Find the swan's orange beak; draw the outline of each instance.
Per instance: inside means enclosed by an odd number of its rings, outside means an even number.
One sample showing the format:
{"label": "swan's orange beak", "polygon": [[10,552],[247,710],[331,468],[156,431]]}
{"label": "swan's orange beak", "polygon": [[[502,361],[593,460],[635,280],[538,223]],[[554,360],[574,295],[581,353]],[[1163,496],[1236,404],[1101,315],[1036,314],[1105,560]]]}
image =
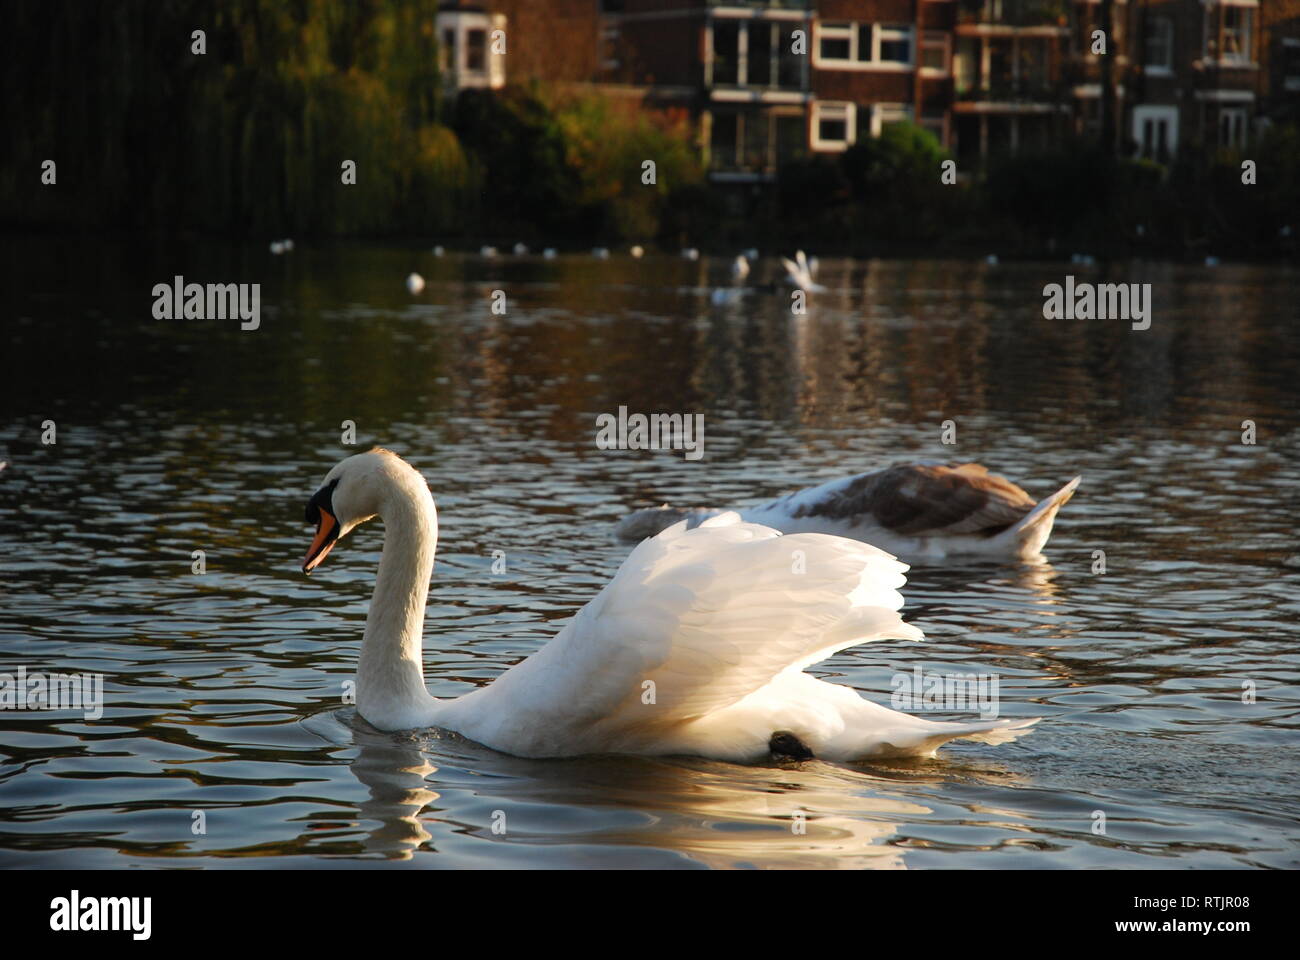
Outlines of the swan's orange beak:
{"label": "swan's orange beak", "polygon": [[338,525],[336,518],[326,510],[319,510],[319,522],[316,534],[303,561],[302,569],[305,574],[309,574],[329,553],[337,539]]}

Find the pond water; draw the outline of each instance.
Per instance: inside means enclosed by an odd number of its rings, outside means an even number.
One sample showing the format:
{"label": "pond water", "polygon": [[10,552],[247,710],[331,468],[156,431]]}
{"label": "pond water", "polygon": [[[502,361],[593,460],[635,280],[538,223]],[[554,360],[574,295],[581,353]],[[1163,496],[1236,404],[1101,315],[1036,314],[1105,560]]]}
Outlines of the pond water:
{"label": "pond water", "polygon": [[[203,242],[26,238],[13,255],[18,283],[6,316],[0,405],[0,671],[102,673],[104,714],[0,710],[0,865],[38,867],[348,866],[366,862],[413,867],[1294,867],[1299,865],[1300,589],[1300,271],[1289,267],[824,261],[805,315],[793,316],[771,260],[754,271],[749,288],[716,304],[712,288],[729,285],[729,260],[435,257],[426,250],[359,245],[270,253]],[[1041,563],[913,568],[903,614],[930,639],[850,648],[811,670],[887,704],[896,671],[998,673],[1003,717],[1046,717],[1033,734],[1009,745],[951,744],[935,760],[839,765],[818,761],[741,766],[685,758],[517,760],[452,735],[376,733],[340,697],[354,671],[383,531],[377,523],[356,531],[309,580],[298,569],[310,538],[302,507],[334,462],[378,442],[420,468],[437,499],[442,529],[425,630],[425,674],[436,697],[471,691],[540,647],[611,575],[628,551],[610,532],[629,507],[746,505],[837,476],[914,458],[978,460],[1040,497],[1082,474]],[[154,320],[152,286],[177,274],[193,282],[260,282],[261,328],[244,333],[236,320]],[[618,409],[705,414],[705,455],[596,449],[595,417]],[[1044,320],[1043,287],[1065,279],[1151,283],[1152,327],[1135,332],[1126,320]],[[415,269],[428,285],[413,297],[402,282]],[[357,447],[341,444],[342,421],[356,422]],[[507,292],[508,314],[491,313],[495,289]],[[957,444],[940,443],[943,421],[955,422]],[[1255,422],[1256,444],[1242,443],[1243,420]],[[57,443],[42,443],[43,421],[54,421]]]}

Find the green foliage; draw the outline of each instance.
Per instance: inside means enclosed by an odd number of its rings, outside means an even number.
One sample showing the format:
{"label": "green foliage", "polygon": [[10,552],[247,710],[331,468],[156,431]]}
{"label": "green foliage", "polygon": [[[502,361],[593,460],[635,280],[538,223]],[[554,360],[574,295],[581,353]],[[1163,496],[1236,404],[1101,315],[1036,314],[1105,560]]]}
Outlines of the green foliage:
{"label": "green foliage", "polygon": [[880,137],[863,139],[836,157],[815,157],[783,167],[779,181],[781,220],[789,226],[789,245],[825,244],[826,237],[846,237],[849,251],[858,254],[878,253],[884,244],[916,244],[937,240],[948,227],[965,191],[957,185],[946,185],[941,182],[942,164],[949,157],[932,134],[909,122],[886,126]]}
{"label": "green foliage", "polygon": [[[684,122],[657,121],[648,115],[625,109],[599,93],[563,94],[537,87],[513,88],[497,93],[465,91],[457,98],[453,126],[461,140],[483,166],[487,191],[484,198],[485,217],[491,229],[513,235],[590,240],[648,239],[655,236],[673,193],[697,184],[703,177]],[[656,183],[642,183],[643,161],[656,161]]]}
{"label": "green foliage", "polygon": [[[1100,255],[1169,254],[1260,256],[1282,253],[1290,247],[1283,235],[1283,227],[1300,228],[1300,133],[1294,125],[1273,125],[1245,151],[1226,151],[1210,158],[1188,154],[1168,168],[1150,160],[1109,158],[1090,143],[1077,143],[1045,152],[1024,153],[993,162],[984,185],[989,227],[997,231],[1007,245],[1022,252],[1080,250]],[[1257,184],[1242,183],[1242,161],[1249,159],[1256,162]]]}
{"label": "green foliage", "polygon": [[[690,140],[689,122],[686,117],[671,118],[647,114],[595,94],[565,96],[556,102],[555,109],[566,147],[566,161],[577,177],[576,203],[596,235],[604,238],[649,240],[655,237],[671,196],[701,183],[704,174]],[[645,183],[645,161],[654,161],[654,183]]]}

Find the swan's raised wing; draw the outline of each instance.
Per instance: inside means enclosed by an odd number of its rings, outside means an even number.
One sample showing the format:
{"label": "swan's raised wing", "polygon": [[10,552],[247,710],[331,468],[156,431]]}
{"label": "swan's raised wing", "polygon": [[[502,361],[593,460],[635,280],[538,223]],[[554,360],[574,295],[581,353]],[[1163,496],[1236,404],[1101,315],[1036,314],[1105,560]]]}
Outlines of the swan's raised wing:
{"label": "swan's raised wing", "polygon": [[902,622],[898,614],[906,566],[874,547],[852,540],[820,534],[782,535],[728,512],[688,531],[682,522],[637,546],[612,580],[546,647],[470,698],[479,701],[468,735],[517,754],[545,755],[631,748],[644,738],[658,738],[666,728],[691,721],[735,703],[787,671],[798,671],[842,648],[862,642],[888,638],[921,639],[920,631]]}

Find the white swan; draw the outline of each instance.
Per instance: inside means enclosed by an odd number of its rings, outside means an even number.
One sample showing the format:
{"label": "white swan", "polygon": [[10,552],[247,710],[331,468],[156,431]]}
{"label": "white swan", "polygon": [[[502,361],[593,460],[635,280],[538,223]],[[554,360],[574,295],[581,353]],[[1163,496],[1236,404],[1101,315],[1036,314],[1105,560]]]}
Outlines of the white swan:
{"label": "white swan", "polygon": [[[1036,719],[946,723],[917,718],[874,704],[847,687],[814,679],[802,669],[856,643],[893,638],[922,639],[922,633],[898,617],[905,566],[877,549],[846,539],[812,534],[789,536],[724,514],[688,532],[681,523],[636,547],[607,586],[543,648],[484,687],[454,700],[435,700],[425,689],[422,664],[422,627],[437,538],[437,510],[422,476],[393,453],[379,448],[347,458],[332,469],[307,506],[307,519],[318,528],[303,563],[304,573],[316,568],[340,537],[374,515],[385,522],[385,542],[358,665],[356,701],[359,714],[383,731],[435,727],[452,730],[497,750],[524,757],[557,757],[595,753],[680,754],[746,762],[775,755],[846,760],[875,756],[930,755],[945,741],[962,738],[997,744],[1023,735]],[[796,555],[804,573],[791,573]]]}
{"label": "white swan", "polygon": [[[917,461],[836,480],[792,493],[776,500],[738,511],[745,521],[762,524],[787,533],[819,532],[857,539],[887,551],[909,562],[937,562],[958,556],[1026,559],[1038,555],[1050,536],[1057,511],[1070,499],[1082,478],[1077,477],[1039,504],[1016,484],[976,463],[950,464]],[[620,521],[615,532],[621,539],[634,541],[649,537],[684,519],[690,528],[723,511],[712,509],[690,510],[665,506],[635,511]]]}
{"label": "white swan", "polygon": [[815,282],[815,277],[819,264],[816,258],[808,259],[801,249],[796,254],[796,260],[792,261],[786,258],[782,258],[782,263],[786,270],[786,282],[799,289],[811,292],[825,291],[825,287]]}

